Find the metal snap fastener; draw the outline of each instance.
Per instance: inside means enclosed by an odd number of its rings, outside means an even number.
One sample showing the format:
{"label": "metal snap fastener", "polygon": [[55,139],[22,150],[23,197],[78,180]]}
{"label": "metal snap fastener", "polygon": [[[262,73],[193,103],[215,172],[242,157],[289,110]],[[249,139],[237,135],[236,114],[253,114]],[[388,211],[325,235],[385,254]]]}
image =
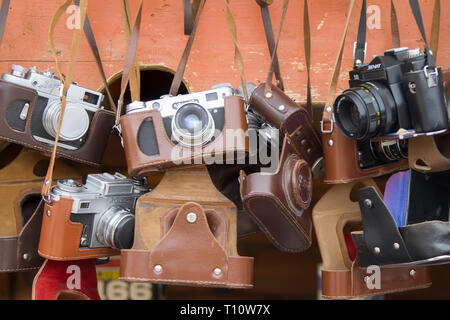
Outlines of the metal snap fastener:
{"label": "metal snap fastener", "polygon": [[186,220],[190,223],[195,223],[197,219],[197,215],[196,214],[191,212],[190,214],[189,212],[186,216]]}
{"label": "metal snap fastener", "polygon": [[153,269],[154,271],[154,273],[158,274],[162,273],[163,268],[162,267],[161,265],[155,265]]}

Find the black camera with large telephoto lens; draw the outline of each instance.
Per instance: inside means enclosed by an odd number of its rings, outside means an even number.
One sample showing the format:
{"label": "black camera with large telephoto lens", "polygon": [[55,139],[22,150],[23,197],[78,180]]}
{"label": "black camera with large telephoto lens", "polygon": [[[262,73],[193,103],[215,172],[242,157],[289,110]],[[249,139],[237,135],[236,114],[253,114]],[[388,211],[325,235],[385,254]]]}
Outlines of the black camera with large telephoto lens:
{"label": "black camera with large telephoto lens", "polygon": [[404,47],[387,50],[383,56],[377,56],[368,64],[358,64],[350,73],[350,89],[345,90],[334,102],[334,117],[338,127],[345,137],[352,139],[363,140],[396,134],[401,128],[417,134],[437,134],[448,130],[448,119],[445,101],[441,67],[430,68],[427,63],[427,55],[419,49],[410,50]]}

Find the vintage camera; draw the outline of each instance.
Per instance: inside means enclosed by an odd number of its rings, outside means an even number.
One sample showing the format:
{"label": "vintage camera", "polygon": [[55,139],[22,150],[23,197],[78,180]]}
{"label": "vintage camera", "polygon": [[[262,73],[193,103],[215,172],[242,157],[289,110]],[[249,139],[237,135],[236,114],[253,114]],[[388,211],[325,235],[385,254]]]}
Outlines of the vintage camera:
{"label": "vintage camera", "polygon": [[216,85],[211,90],[183,95],[173,96],[164,96],[160,99],[144,102],[137,101],[130,103],[127,107],[126,114],[121,119],[121,125],[124,142],[124,146],[129,170],[132,175],[143,175],[161,171],[170,167],[182,164],[209,164],[204,161],[205,157],[212,156],[230,156],[235,159],[245,157],[248,152],[247,124],[244,103],[241,97],[235,95],[232,86],[228,84]]}
{"label": "vintage camera", "polygon": [[398,161],[404,159],[408,159],[408,140],[393,139],[395,140],[375,140],[357,141],[357,152],[359,167],[362,169],[367,169]]}
{"label": "vintage camera", "polygon": [[[0,112],[4,123],[0,127],[0,138],[15,142],[47,152],[51,151],[54,144],[61,107],[61,94],[63,86],[62,82],[50,71],[39,72],[35,66],[28,69],[18,65],[13,65],[11,74],[3,74],[0,83]],[[71,159],[96,164],[100,164],[114,120],[114,113],[102,109],[103,95],[99,93],[79,86],[75,84],[71,84],[68,90],[66,107],[59,136],[58,149],[59,154]]]}
{"label": "vintage camera", "polygon": [[350,89],[345,90],[334,102],[334,117],[339,129],[347,138],[361,140],[395,134],[399,129],[412,130],[418,134],[434,134],[445,132],[448,128],[447,112],[445,101],[441,67],[431,70],[427,64],[427,56],[419,49],[409,49],[404,47],[387,50],[383,56],[377,56],[368,64],[357,65],[354,70],[350,71]]}
{"label": "vintage camera", "polygon": [[[42,234],[39,249],[40,254],[44,256],[63,257],[67,258],[68,254],[77,256],[77,252],[85,252],[91,250],[106,248],[120,249],[129,248],[133,245],[134,229],[134,211],[136,200],[143,194],[150,191],[143,177],[130,180],[118,172],[113,175],[106,173],[88,175],[84,185],[70,179],[64,180],[58,180],[50,195],[51,204],[46,204],[45,210],[49,212],[43,219]],[[70,232],[74,225],[79,229],[76,237]]]}

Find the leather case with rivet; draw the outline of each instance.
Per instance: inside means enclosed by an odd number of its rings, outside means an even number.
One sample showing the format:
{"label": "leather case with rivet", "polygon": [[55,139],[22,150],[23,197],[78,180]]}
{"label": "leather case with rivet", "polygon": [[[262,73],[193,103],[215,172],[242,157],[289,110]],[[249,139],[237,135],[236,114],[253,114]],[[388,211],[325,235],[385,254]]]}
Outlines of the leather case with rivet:
{"label": "leather case with rivet", "polygon": [[[49,160],[38,152],[30,149],[26,149],[18,145],[3,145],[4,149],[0,151],[0,195],[2,202],[0,209],[0,272],[9,272],[26,271],[39,268],[43,260],[38,254],[38,245],[40,236],[43,206],[41,190]],[[54,174],[55,178],[71,178],[75,180],[80,180],[81,176],[77,169],[63,160],[57,160]]]}
{"label": "leather case with rivet", "polygon": [[353,232],[352,236],[357,249],[356,260],[359,266],[380,265],[387,267],[398,266],[412,266],[442,264],[450,263],[450,222],[449,218],[450,206],[450,170],[445,172],[424,174],[413,170],[405,171],[391,176],[386,186],[384,203],[377,191],[372,188],[364,188],[358,191],[358,199],[363,221],[363,231]]}
{"label": "leather case with rivet", "polygon": [[[205,158],[212,157],[224,162],[228,159],[243,159],[248,155],[249,149],[248,137],[246,133],[247,129],[247,124],[243,99],[237,96],[229,96],[225,98],[224,119],[224,125],[219,135],[212,141],[200,147],[188,148],[174,143],[168,135],[159,110],[150,110],[122,115],[120,120],[123,138],[123,142],[129,174],[135,176],[145,176],[160,173],[172,167],[179,166],[189,167],[206,164]],[[146,150],[151,143],[151,152]]]}
{"label": "leather case with rivet", "polygon": [[[40,115],[45,106],[42,102],[38,94],[35,90],[12,83],[0,80],[0,139],[19,144],[29,148],[35,149],[45,154],[51,154],[54,145],[37,140],[32,133],[39,127],[43,125]],[[57,156],[94,166],[100,166],[114,122],[115,114],[111,111],[99,109],[95,113],[90,121],[90,125],[85,137],[82,139],[85,141],[74,150],[59,147],[57,150]],[[17,120],[15,124],[14,119],[19,119],[21,111],[25,108],[27,103],[29,105],[25,120]],[[49,141],[54,138],[48,136]]]}
{"label": "leather case with rivet", "polygon": [[420,289],[431,286],[430,276],[427,267],[415,267],[414,269],[406,267],[390,268],[380,268],[378,288],[372,281],[374,270],[369,268],[358,266],[355,261],[354,253],[355,249],[349,233],[353,230],[362,230],[362,220],[356,193],[360,188],[371,186],[375,190],[379,190],[373,179],[365,179],[358,182],[333,185],[313,208],[313,220],[322,259],[322,294],[324,298],[333,299],[343,299],[385,294]]}
{"label": "leather case with rivet", "polygon": [[[424,136],[410,139],[408,153],[409,164],[412,169],[426,173],[450,170],[450,131],[440,135]],[[445,95],[450,125],[450,69],[443,71],[443,79],[445,90]]]}
{"label": "leather case with rivet", "polygon": [[320,139],[305,108],[299,106],[284,93],[273,85],[270,98],[265,96],[265,84],[261,84],[254,90],[250,99],[250,107],[271,126],[278,128],[283,138],[282,148],[277,170],[271,173],[261,172],[246,175],[242,170],[240,178],[241,196],[244,207],[268,238],[278,249],[289,252],[300,252],[310,248],[312,226],[310,205],[312,194],[312,182],[313,176],[311,168],[316,168],[320,167],[322,156]]}
{"label": "leather case with rivet", "polygon": [[253,288],[253,258],[240,256],[237,251],[236,206],[216,189],[204,167],[198,167],[190,170],[171,169],[166,172],[162,180],[153,191],[140,197],[136,205],[135,239],[132,249],[121,251],[120,279],[127,281],[144,281],[167,284],[197,286],[237,288]]}

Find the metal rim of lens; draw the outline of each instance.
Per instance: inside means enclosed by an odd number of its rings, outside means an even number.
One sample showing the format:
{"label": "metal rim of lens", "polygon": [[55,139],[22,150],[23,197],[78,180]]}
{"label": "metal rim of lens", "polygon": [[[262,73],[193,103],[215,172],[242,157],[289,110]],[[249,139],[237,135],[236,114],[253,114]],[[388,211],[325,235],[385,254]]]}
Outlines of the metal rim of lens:
{"label": "metal rim of lens", "polygon": [[97,240],[101,243],[114,249],[123,249],[118,247],[114,240],[115,236],[116,230],[119,225],[125,218],[130,217],[134,219],[134,215],[129,212],[121,207],[114,206],[105,211],[100,218],[97,226],[96,233]]}
{"label": "metal rim of lens", "polygon": [[[366,137],[370,129],[370,122],[369,111],[367,110],[367,106],[363,98],[353,88],[348,90],[347,90],[335,100],[333,111],[337,126],[346,137],[352,139],[360,139]],[[353,121],[351,111],[355,108],[357,109],[359,116],[359,123],[357,124]]]}
{"label": "metal rim of lens", "polygon": [[[214,135],[215,127],[214,121],[210,112],[205,108],[199,104],[193,103],[191,102],[187,104],[180,107],[176,112],[172,119],[172,124],[171,122],[173,138],[180,144],[187,147],[192,147],[196,146],[203,145],[209,142]],[[195,105],[201,108],[201,109],[207,116],[207,124],[204,129],[202,129],[200,133],[196,135],[191,135],[190,133],[186,133],[187,130],[180,128],[177,124],[177,115],[179,118],[179,114],[185,110],[181,110],[188,105]]]}
{"label": "metal rim of lens", "polygon": [[[55,138],[60,114],[61,107],[61,103],[57,101],[53,101],[46,107],[43,113],[42,118],[43,127],[48,134]],[[86,125],[80,132],[80,133],[72,137],[63,134],[64,118],[61,126],[61,130],[58,138],[62,141],[74,141],[79,139],[85,135],[89,128],[89,117],[86,111],[81,107],[74,107],[72,103],[67,103],[66,107],[66,111],[72,108],[75,108],[77,112],[83,119]]]}

